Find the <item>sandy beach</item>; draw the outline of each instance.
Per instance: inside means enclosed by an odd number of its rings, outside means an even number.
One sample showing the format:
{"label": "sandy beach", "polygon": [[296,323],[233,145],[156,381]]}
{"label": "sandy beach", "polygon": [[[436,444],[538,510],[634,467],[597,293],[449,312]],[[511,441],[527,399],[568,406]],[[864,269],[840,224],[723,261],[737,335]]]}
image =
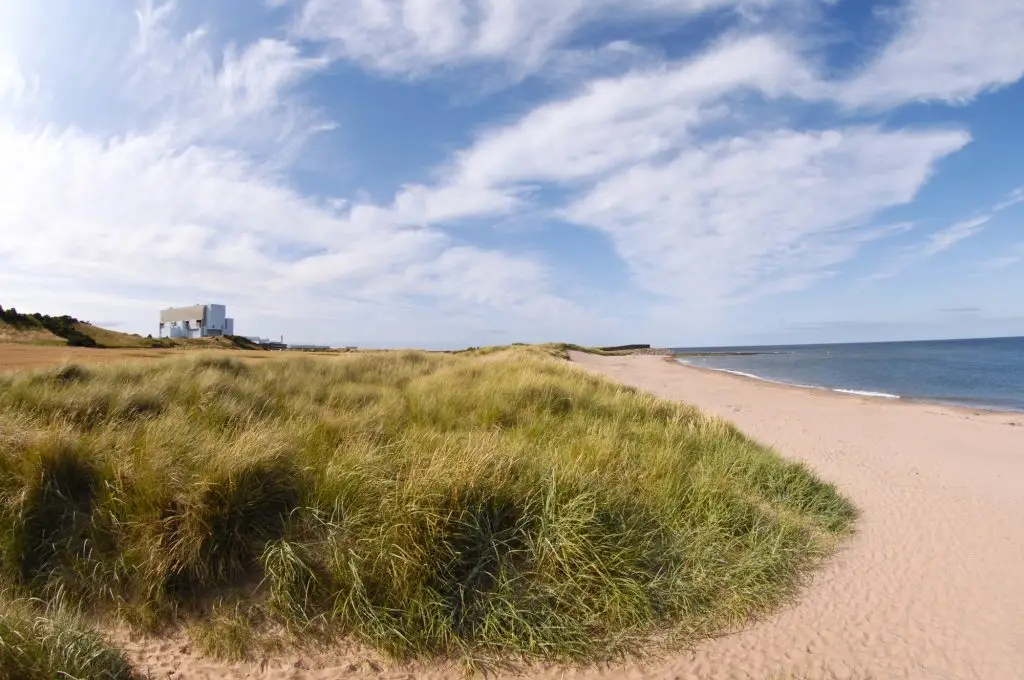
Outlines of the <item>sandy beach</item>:
{"label": "sandy beach", "polygon": [[858,533],[815,579],[795,605],[741,633],[701,645],[694,652],[629,675],[663,678],[767,678],[789,674],[817,677],[896,679],[1024,679],[1024,580],[1024,415],[979,413],[930,405],[861,398],[777,385],[675,365],[655,357],[605,357],[575,354],[572,359],[589,370],[669,399],[683,400],[736,423],[744,432],[809,465],[848,494],[862,510]]}
{"label": "sandy beach", "polygon": [[[749,680],[851,678],[877,679],[1008,680],[1024,677],[1024,581],[1020,580],[1024,551],[1024,415],[981,413],[935,406],[840,395],[770,384],[681,366],[657,357],[604,357],[574,354],[572,360],[585,369],[666,398],[688,402],[736,423],[744,431],[790,457],[804,461],[850,496],[863,512],[856,535],[829,561],[794,604],[742,631],[697,645],[694,650],[612,668],[531,669],[525,677],[568,678]],[[306,680],[347,677],[434,678],[462,676],[458,668],[398,667],[350,646],[324,655],[293,655],[264,663],[223,664],[198,658],[185,639],[131,642],[121,638],[135,662],[158,678],[265,678]]]}

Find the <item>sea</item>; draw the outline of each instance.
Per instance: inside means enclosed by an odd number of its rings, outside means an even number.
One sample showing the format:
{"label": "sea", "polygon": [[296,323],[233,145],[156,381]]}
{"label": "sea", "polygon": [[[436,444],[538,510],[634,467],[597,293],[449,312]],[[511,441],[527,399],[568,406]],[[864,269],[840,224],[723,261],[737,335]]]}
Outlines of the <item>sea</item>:
{"label": "sea", "polygon": [[676,348],[677,360],[686,364],[773,382],[859,395],[931,402],[990,410],[1024,412],[1024,337],[1007,338],[782,346],[693,348]]}

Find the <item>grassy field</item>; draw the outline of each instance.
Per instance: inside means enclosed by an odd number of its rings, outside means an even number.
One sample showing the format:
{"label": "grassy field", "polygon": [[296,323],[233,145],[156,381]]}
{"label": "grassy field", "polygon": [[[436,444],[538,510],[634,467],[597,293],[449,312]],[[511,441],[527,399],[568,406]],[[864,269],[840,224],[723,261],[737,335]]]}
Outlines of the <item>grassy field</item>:
{"label": "grassy field", "polygon": [[[155,634],[166,626],[187,626],[197,646],[223,658],[241,658],[283,633],[302,643],[352,637],[399,658],[455,658],[471,663],[500,657],[587,662],[629,655],[651,643],[674,646],[743,623],[782,604],[850,527],[856,511],[834,488],[719,421],[688,407],[658,400],[584,374],[556,356],[556,348],[522,348],[451,354],[402,352],[244,361],[221,355],[195,355],[134,364],[56,367],[40,372],[0,376],[0,578],[12,585],[11,596],[77,608],[96,620],[119,621]],[[0,646],[13,637],[4,631],[21,624],[0,623]]]}

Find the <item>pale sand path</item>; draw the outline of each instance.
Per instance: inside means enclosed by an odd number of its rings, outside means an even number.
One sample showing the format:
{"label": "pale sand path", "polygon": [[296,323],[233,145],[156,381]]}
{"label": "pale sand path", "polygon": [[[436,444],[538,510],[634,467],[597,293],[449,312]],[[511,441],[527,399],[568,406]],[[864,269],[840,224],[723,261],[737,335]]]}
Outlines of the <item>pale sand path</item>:
{"label": "pale sand path", "polygon": [[[664,397],[686,401],[734,422],[743,430],[789,457],[806,461],[822,476],[838,484],[863,511],[856,536],[822,569],[794,605],[740,633],[698,644],[695,650],[640,665],[566,671],[533,669],[524,675],[531,678],[766,680],[773,678],[871,678],[875,680],[1024,680],[1024,416],[973,413],[935,406],[866,399],[780,386],[670,364],[660,357],[602,357],[574,354],[572,359],[584,368]],[[156,678],[255,678],[309,680],[362,677],[391,678],[461,677],[454,668],[397,668],[353,647],[318,657],[284,657],[262,668],[257,664],[223,664],[198,658],[181,639],[127,643],[131,657]]]}

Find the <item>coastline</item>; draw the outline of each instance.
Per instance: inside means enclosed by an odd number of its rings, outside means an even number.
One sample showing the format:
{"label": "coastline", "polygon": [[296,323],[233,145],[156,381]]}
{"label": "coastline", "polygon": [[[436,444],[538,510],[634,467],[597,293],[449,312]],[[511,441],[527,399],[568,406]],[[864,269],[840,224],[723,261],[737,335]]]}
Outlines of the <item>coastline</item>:
{"label": "coastline", "polygon": [[[792,606],[733,635],[700,644],[689,653],[673,656],[647,669],[643,677],[728,679],[789,678],[1016,678],[1024,664],[1024,639],[1017,633],[1024,618],[1024,586],[1017,573],[1024,558],[1024,492],[1019,482],[1024,472],[1024,414],[992,412],[928,403],[861,396],[777,384],[649,357],[600,357],[574,354],[570,358],[583,369],[665,398],[687,402],[736,424],[744,433],[776,448],[784,456],[804,462],[847,494],[862,511],[856,534],[827,563]],[[639,678],[642,674],[623,669],[604,677]]]}
{"label": "coastline", "polygon": [[868,400],[893,405],[916,406],[926,406],[947,411],[952,414],[975,417],[986,416],[1018,422],[1008,424],[1024,425],[1024,410],[1001,409],[990,406],[940,401],[902,395],[799,384],[781,381],[732,370],[707,367],[683,362],[676,357],[663,357],[666,363],[683,369],[722,376],[759,385],[765,385],[843,399]]}

